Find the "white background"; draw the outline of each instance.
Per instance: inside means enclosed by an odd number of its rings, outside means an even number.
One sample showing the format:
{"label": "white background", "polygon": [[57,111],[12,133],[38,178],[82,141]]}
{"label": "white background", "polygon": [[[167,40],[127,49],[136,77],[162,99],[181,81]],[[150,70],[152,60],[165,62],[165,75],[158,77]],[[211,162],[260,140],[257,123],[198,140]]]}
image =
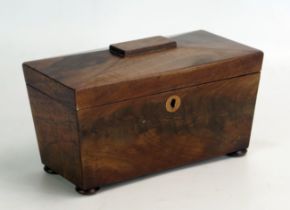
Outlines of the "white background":
{"label": "white background", "polygon": [[[136,210],[149,209],[182,209],[263,210],[290,210],[290,204],[290,128],[289,124],[290,114],[290,0],[265,0],[257,1],[251,0],[237,1],[229,0],[211,1],[207,0],[197,1],[189,0],[167,1],[149,0],[143,1],[131,0],[114,1],[104,0],[87,1],[65,0],[51,0],[47,1],[35,0],[16,1],[12,0],[0,1],[0,209],[52,209],[56,210],[75,209],[132,209]],[[60,177],[47,175],[42,171],[26,89],[21,66],[24,61],[103,48],[112,43],[155,35],[171,35],[199,29],[204,29],[257,48],[263,50],[265,54],[262,75],[256,109],[250,148],[247,157],[235,159],[222,158],[151,177],[105,188],[98,194],[88,197],[78,195],[74,190],[74,186]]]}

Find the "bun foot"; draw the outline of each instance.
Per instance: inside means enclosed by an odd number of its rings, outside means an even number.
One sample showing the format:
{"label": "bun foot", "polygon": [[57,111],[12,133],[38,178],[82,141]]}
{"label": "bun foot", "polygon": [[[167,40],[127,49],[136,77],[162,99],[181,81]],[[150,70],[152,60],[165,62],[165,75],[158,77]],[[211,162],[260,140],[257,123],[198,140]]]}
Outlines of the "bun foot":
{"label": "bun foot", "polygon": [[100,187],[93,188],[89,189],[86,189],[86,190],[79,187],[76,187],[75,189],[79,194],[86,195],[92,195],[96,193],[100,188]]}
{"label": "bun foot", "polygon": [[59,174],[57,173],[51,169],[47,166],[44,166],[44,171],[49,174],[55,174],[53,175]]}
{"label": "bun foot", "polygon": [[242,157],[243,156],[247,153],[247,149],[243,149],[230,153],[228,153],[227,156],[234,157]]}

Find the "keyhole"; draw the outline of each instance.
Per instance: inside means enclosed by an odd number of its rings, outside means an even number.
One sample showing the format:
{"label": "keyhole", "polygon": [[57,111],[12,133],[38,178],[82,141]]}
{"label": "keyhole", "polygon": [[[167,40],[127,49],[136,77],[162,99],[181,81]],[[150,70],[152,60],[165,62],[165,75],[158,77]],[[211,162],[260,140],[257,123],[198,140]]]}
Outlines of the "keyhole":
{"label": "keyhole", "polygon": [[173,109],[174,108],[176,103],[176,99],[173,98],[170,103],[170,105]]}
{"label": "keyhole", "polygon": [[176,112],[179,108],[181,104],[181,100],[179,96],[175,95],[171,95],[173,96],[168,97],[166,101],[166,110],[169,112]]}

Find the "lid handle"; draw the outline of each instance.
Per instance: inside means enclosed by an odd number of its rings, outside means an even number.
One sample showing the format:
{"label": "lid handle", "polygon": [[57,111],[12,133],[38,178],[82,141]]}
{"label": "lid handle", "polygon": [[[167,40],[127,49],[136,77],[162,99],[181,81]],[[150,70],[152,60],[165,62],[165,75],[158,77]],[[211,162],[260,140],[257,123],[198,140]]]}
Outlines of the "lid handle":
{"label": "lid handle", "polygon": [[109,45],[109,49],[111,53],[120,57],[128,57],[138,55],[155,52],[158,51],[171,49],[177,47],[176,41],[174,41],[162,36],[156,36],[148,38],[142,39],[141,39],[125,42]]}

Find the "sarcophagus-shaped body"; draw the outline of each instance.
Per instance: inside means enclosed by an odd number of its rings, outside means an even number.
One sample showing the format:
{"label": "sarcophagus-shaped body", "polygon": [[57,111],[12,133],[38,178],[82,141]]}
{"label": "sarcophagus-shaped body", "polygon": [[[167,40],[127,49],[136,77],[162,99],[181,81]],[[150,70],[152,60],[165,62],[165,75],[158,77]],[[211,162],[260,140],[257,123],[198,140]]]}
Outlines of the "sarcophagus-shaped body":
{"label": "sarcophagus-shaped body", "polygon": [[241,155],[248,148],[263,55],[261,51],[229,40],[204,31],[197,31],[169,38],[159,36],[111,45],[107,50],[84,53],[23,63],[24,72],[28,90],[41,158],[47,172],[56,172],[75,184],[79,193],[92,193],[100,186],[118,182],[211,158],[228,154]]}

